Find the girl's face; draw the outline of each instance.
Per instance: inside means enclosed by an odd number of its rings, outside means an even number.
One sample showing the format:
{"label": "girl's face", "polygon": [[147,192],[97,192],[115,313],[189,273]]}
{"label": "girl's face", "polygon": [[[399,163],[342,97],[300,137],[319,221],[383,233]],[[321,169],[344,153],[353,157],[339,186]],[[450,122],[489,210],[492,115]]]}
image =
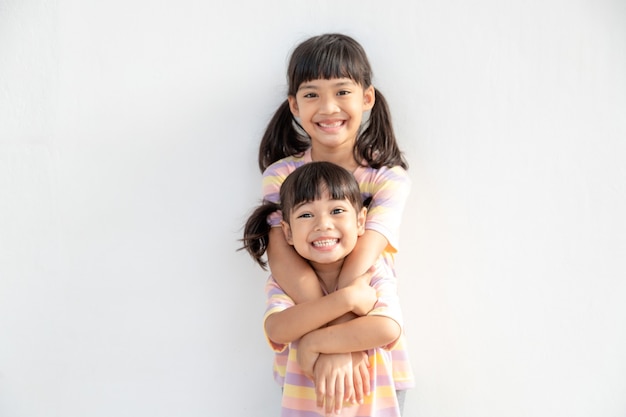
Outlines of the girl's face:
{"label": "girl's face", "polygon": [[374,106],[375,94],[373,86],[363,89],[364,88],[349,78],[336,78],[334,79],[321,79],[305,82],[301,84],[295,96],[288,96],[291,110],[294,116],[299,118],[303,128],[311,138],[313,145],[322,153],[332,153],[342,150],[352,151],[362,120],[364,112],[370,110]]}
{"label": "girl's face", "polygon": [[301,256],[310,261],[315,268],[316,264],[331,264],[342,260],[354,249],[358,237],[364,233],[364,227],[366,216],[366,209],[364,208],[357,213],[352,203],[347,200],[332,200],[327,192],[325,192],[320,199],[298,205],[291,212],[289,218],[290,222],[282,222],[283,232],[288,243],[292,245]]}

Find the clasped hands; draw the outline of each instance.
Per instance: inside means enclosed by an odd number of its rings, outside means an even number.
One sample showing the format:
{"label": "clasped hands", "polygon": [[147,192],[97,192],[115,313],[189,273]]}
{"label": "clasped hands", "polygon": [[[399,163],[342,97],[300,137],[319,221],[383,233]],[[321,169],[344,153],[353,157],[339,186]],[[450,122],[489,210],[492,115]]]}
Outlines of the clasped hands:
{"label": "clasped hands", "polygon": [[[313,331],[300,339],[297,351],[297,360],[304,374],[314,382],[316,395],[317,406],[325,409],[326,414],[340,414],[344,401],[354,405],[363,403],[364,397],[370,395],[369,357],[365,351],[359,351],[348,353],[319,353],[312,347]],[[355,298],[354,308],[350,317],[343,317],[339,322],[367,314],[372,308],[376,301],[376,292],[369,284],[369,279],[356,279],[349,288]]]}
{"label": "clasped hands", "polygon": [[[353,352],[351,353],[302,355],[309,358],[301,358],[305,360],[316,357],[312,370],[304,373],[315,382],[315,387],[317,406],[321,408],[324,407],[327,414],[335,413],[340,414],[344,401],[354,404],[362,404],[365,396],[370,395],[369,359],[366,352]],[[298,349],[298,359],[300,362],[302,350]]]}

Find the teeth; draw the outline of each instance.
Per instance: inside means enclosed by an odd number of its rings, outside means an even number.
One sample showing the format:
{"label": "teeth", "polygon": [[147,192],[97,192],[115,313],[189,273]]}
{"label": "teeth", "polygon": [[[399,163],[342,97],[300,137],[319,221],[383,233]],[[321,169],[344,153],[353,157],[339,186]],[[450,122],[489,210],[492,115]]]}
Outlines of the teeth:
{"label": "teeth", "polygon": [[338,122],[330,123],[319,123],[320,126],[326,128],[332,128],[342,126],[340,125],[344,122],[342,121],[336,121]]}
{"label": "teeth", "polygon": [[322,247],[331,246],[337,243],[338,241],[338,239],[325,239],[327,240],[323,240],[315,241],[313,242],[313,246],[318,247]]}

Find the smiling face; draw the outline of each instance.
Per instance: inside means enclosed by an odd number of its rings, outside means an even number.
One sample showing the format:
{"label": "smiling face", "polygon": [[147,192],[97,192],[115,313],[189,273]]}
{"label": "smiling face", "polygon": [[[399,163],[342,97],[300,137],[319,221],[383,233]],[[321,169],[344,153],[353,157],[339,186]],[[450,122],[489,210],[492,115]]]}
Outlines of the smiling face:
{"label": "smiling face", "polygon": [[363,235],[366,215],[366,209],[356,210],[350,201],[332,199],[327,191],[324,191],[320,198],[297,205],[290,213],[288,222],[283,221],[282,226],[287,242],[292,245],[301,256],[310,261],[314,268],[317,269],[316,265],[328,265],[340,262],[354,249],[358,236]]}
{"label": "smiling face", "polygon": [[299,87],[296,95],[288,97],[291,110],[294,116],[299,118],[302,127],[311,138],[314,150],[320,154],[333,153],[340,151],[352,152],[361,124],[364,112],[369,110],[373,107],[375,99],[375,92],[372,86],[365,89],[350,78],[334,78],[332,79],[319,79],[303,82]]}

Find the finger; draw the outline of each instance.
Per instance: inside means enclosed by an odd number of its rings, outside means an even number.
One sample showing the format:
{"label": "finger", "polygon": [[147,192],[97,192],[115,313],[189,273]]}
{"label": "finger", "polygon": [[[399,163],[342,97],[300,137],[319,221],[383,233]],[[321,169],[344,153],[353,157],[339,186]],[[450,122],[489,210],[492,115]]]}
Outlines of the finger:
{"label": "finger", "polygon": [[353,389],[354,393],[352,402],[361,404],[363,401],[363,383],[362,379],[361,367],[358,367],[357,372],[353,378]]}
{"label": "finger", "polygon": [[325,403],[325,409],[327,414],[332,413],[334,404],[335,389],[336,381],[334,377],[332,377],[327,380],[326,390]]}
{"label": "finger", "polygon": [[363,384],[362,388],[362,392],[363,392],[365,396],[369,396],[371,388],[370,383],[370,377],[369,373],[368,368],[367,366],[361,366],[360,368],[362,384]]}
{"label": "finger", "polygon": [[350,398],[354,398],[355,392],[354,377],[352,372],[347,374],[346,375],[344,384],[345,396],[346,399]]}
{"label": "finger", "polygon": [[357,404],[357,397],[356,399],[357,391],[357,378],[353,377],[356,376],[351,374],[346,376],[345,387],[345,401],[346,401],[352,404]]}
{"label": "finger", "polygon": [[335,412],[336,414],[340,414],[343,403],[345,388],[345,378],[339,378],[336,384],[335,389],[335,395],[334,399],[335,403],[334,406]]}
{"label": "finger", "polygon": [[322,408],[324,405],[324,400],[326,392],[326,381],[322,379],[323,380],[315,381],[316,401],[316,403],[317,407]]}
{"label": "finger", "polygon": [[360,358],[359,364],[355,370],[354,375],[355,382],[359,378],[361,383],[362,389],[362,393],[365,395],[369,395],[370,391],[369,357],[365,352],[360,352],[361,360]]}

